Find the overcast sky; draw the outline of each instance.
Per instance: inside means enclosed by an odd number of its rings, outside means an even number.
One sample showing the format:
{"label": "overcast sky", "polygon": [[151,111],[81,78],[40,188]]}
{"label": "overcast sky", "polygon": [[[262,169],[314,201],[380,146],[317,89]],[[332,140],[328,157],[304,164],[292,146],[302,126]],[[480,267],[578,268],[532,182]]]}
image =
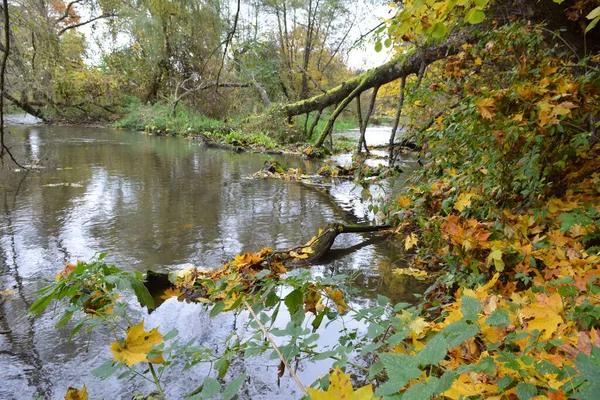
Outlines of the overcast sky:
{"label": "overcast sky", "polygon": [[[99,21],[95,23],[78,28],[86,37],[88,44],[87,62],[92,65],[100,63],[101,51],[101,47],[105,52],[116,46],[118,47],[127,45],[129,40],[125,35],[118,37],[116,45],[112,40],[104,40],[105,25]],[[382,1],[375,1],[376,4],[369,4],[374,1],[367,1],[360,3],[359,19],[360,23],[356,24],[349,35],[347,40],[349,44],[353,43],[362,35],[366,33],[374,27],[384,19],[391,17],[391,8]],[[375,52],[372,37],[368,37],[361,45],[358,45],[347,54],[347,63],[350,68],[354,70],[363,70],[379,66],[390,58],[391,50],[385,48],[379,53]],[[83,20],[90,16],[85,10],[78,10]],[[231,12],[235,12],[235,7],[234,2],[231,7],[233,7]]]}

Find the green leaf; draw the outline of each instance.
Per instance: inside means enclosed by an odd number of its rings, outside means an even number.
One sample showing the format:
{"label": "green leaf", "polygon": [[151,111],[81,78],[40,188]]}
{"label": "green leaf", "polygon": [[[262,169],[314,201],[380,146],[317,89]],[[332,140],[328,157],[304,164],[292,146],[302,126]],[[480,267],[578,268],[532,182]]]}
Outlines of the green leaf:
{"label": "green leaf", "polygon": [[313,328],[313,332],[315,332],[320,326],[323,320],[323,319],[327,312],[326,310],[322,311],[321,311],[312,322],[311,324]]}
{"label": "green leaf", "polygon": [[107,360],[102,364],[96,368],[91,371],[92,375],[101,379],[105,379],[114,374],[120,366],[119,363],[115,362],[112,360]]}
{"label": "green leaf", "polygon": [[508,316],[508,311],[503,309],[496,309],[491,315],[486,318],[485,325],[492,326],[506,327],[510,325],[510,322]]}
{"label": "green leaf", "polygon": [[166,341],[171,339],[175,337],[179,334],[179,331],[177,329],[173,329],[167,333],[164,337],[163,340]]}
{"label": "green leaf", "polygon": [[407,389],[403,396],[404,399],[417,400],[429,400],[433,394],[432,388],[428,384],[427,386],[421,383],[418,383],[413,385]]}
{"label": "green leaf", "polygon": [[385,353],[380,354],[380,358],[389,376],[389,381],[380,386],[374,395],[374,397],[379,397],[393,394],[397,392],[401,389],[412,379],[416,379],[421,375],[421,371],[417,366],[418,364],[416,358],[408,355],[402,354]]}
{"label": "green leaf", "polygon": [[530,399],[536,395],[537,393],[537,389],[535,385],[530,383],[528,383],[520,382],[516,387],[516,393],[519,400],[526,400]]}
{"label": "green leaf", "polygon": [[373,339],[381,335],[385,330],[385,328],[380,325],[375,323],[371,323],[368,328],[367,336],[372,339]]}
{"label": "green leaf", "polygon": [[377,301],[379,305],[380,306],[384,307],[385,306],[389,303],[390,299],[388,297],[381,295],[378,294],[377,297]]}
{"label": "green leaf", "polygon": [[39,298],[31,305],[29,309],[29,313],[33,314],[37,314],[44,310],[50,303],[56,297],[54,293],[52,293],[45,296],[43,296]]}
{"label": "green leaf", "polygon": [[302,307],[303,303],[303,295],[301,289],[296,289],[288,294],[284,299],[284,302],[288,309],[291,317]]}
{"label": "green leaf", "polygon": [[513,379],[509,376],[505,376],[497,380],[498,389],[498,393],[502,393],[511,383],[512,385]]}
{"label": "green leaf", "polygon": [[211,310],[209,315],[212,318],[219,314],[220,312],[224,310],[226,306],[225,305],[222,301],[218,301]]}
{"label": "green leaf", "polygon": [[378,349],[383,346],[383,343],[379,342],[371,342],[363,347],[360,352],[359,354],[362,356],[366,355]]}
{"label": "green leaf", "polygon": [[446,26],[442,23],[441,22],[437,22],[431,29],[431,34],[433,38],[437,39],[441,39],[445,37],[446,36],[447,30]]}
{"label": "green leaf", "polygon": [[478,320],[479,314],[481,311],[481,305],[480,301],[472,297],[467,296],[463,296],[462,301],[461,311],[464,316],[465,320],[474,322]]}
{"label": "green leaf", "polygon": [[591,20],[592,19],[596,19],[594,18],[600,17],[600,6],[598,6],[587,15],[586,18]]}
{"label": "green leaf", "polygon": [[224,378],[228,370],[230,363],[229,359],[221,358],[215,362],[214,367],[218,372],[218,376],[221,380],[222,379]]}
{"label": "green leaf", "polygon": [[464,21],[469,23],[472,24],[478,24],[482,22],[485,18],[485,14],[482,10],[476,9],[471,9],[467,14],[465,17]]}
{"label": "green leaf", "polygon": [[374,49],[376,52],[380,52],[382,49],[382,44],[381,40],[377,40],[377,42],[375,44]]}
{"label": "green leaf", "polygon": [[476,335],[479,331],[478,325],[473,325],[467,324],[464,320],[460,320],[451,324],[446,327],[441,331],[445,336],[448,343],[448,348],[452,348],[457,347],[461,344],[466,340]]}
{"label": "green leaf", "polygon": [[595,400],[600,398],[600,347],[593,347],[590,356],[588,356],[582,352],[579,353],[576,359],[575,364],[577,368],[580,372],[582,377],[587,380],[588,384],[584,386],[583,390],[577,393],[574,397],[579,399],[590,400]]}
{"label": "green leaf", "polygon": [[586,28],[585,31],[586,34],[596,26],[600,20],[600,17],[597,17],[591,21]]}
{"label": "green leaf", "polygon": [[200,393],[200,398],[205,399],[209,399],[214,397],[220,392],[221,388],[221,384],[217,380],[213,378],[208,377],[203,380],[202,389]]}
{"label": "green leaf", "polygon": [[440,361],[444,359],[447,353],[447,342],[445,338],[442,334],[437,334],[417,355],[417,360],[421,366],[432,365],[437,365]]}
{"label": "green leaf", "polygon": [[155,304],[153,299],[150,293],[142,281],[132,276],[130,276],[128,280],[138,300],[142,306],[146,306],[150,310],[155,308]]}
{"label": "green leaf", "polygon": [[244,382],[245,382],[246,378],[246,374],[244,372],[243,374],[233,380],[227,385],[222,394],[222,399],[225,400],[229,400],[237,393]]}
{"label": "green leaf", "polygon": [[450,389],[455,379],[456,375],[453,371],[447,370],[439,379],[435,378],[431,378],[428,382],[428,386],[431,386],[432,393],[435,395],[440,395],[444,392]]}
{"label": "green leaf", "polygon": [[254,279],[256,280],[260,280],[264,278],[265,277],[270,274],[270,270],[269,269],[266,269],[262,270],[258,273],[255,275]]}

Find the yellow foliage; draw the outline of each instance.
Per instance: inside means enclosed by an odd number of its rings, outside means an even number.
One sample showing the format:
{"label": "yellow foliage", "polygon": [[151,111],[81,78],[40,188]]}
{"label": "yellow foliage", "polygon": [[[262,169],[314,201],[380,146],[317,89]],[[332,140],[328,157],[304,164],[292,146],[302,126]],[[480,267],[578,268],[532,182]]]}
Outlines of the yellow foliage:
{"label": "yellow foliage", "polygon": [[377,398],[373,398],[373,390],[371,384],[361,387],[355,391],[352,386],[350,376],[346,374],[338,367],[329,374],[330,385],[327,391],[323,391],[311,388],[307,388],[311,400],[334,400],[338,399],[353,400],[377,400]]}
{"label": "yellow foliage", "polygon": [[410,234],[406,236],[405,243],[405,250],[409,250],[413,248],[417,244],[418,240],[418,238],[414,233],[410,233]]}
{"label": "yellow foliage", "polygon": [[158,332],[158,327],[148,332],[144,330],[144,319],[139,324],[127,329],[127,335],[122,345],[119,341],[111,343],[111,352],[114,356],[114,360],[122,362],[130,366],[142,362],[149,362],[159,364],[165,363],[161,355],[150,360],[147,359],[148,354],[152,352],[152,346],[162,344],[164,336]]}
{"label": "yellow foliage", "polygon": [[72,387],[69,387],[67,392],[65,396],[65,400],[88,400],[88,395],[86,386],[84,385],[82,389],[80,390],[77,389]]}

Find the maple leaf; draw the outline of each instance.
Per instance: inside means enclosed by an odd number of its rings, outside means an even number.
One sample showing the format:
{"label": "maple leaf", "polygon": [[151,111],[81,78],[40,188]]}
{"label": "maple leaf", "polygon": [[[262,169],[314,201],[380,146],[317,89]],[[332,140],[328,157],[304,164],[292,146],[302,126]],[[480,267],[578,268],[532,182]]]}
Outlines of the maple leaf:
{"label": "maple leaf", "polygon": [[407,196],[399,196],[398,199],[398,204],[400,208],[408,208],[410,205],[410,198]]}
{"label": "maple leaf", "polygon": [[409,250],[415,246],[416,246],[417,242],[418,242],[418,238],[414,233],[410,233],[410,234],[406,236],[405,243],[405,250]]}
{"label": "maple leaf", "polygon": [[182,295],[182,292],[176,289],[170,288],[169,288],[164,291],[164,292],[160,297],[161,299],[166,300],[172,297],[177,297],[177,298]]}
{"label": "maple leaf", "polygon": [[496,107],[494,98],[486,98],[484,99],[480,99],[474,102],[478,111],[483,118],[491,120],[495,115]]}
{"label": "maple leaf", "polygon": [[548,297],[544,294],[536,295],[536,302],[528,305],[521,310],[523,317],[532,319],[527,322],[527,330],[531,332],[536,329],[541,333],[542,340],[549,340],[556,331],[559,325],[564,323],[561,313],[563,308],[562,303],[562,299],[558,293],[555,293]]}
{"label": "maple leaf", "polygon": [[457,201],[454,205],[454,209],[459,210],[457,211],[461,212],[467,207],[471,205],[471,199],[476,197],[477,199],[478,195],[472,192],[468,192],[470,193],[461,193],[458,197]]}
{"label": "maple leaf", "polygon": [[342,314],[346,311],[348,307],[346,302],[345,302],[342,291],[338,289],[334,290],[329,289],[325,289],[330,299],[333,301],[337,308],[339,313]]}
{"label": "maple leaf", "polygon": [[162,344],[164,336],[158,332],[158,327],[148,332],[144,330],[144,319],[138,325],[130,327],[126,331],[127,335],[122,345],[119,341],[111,343],[111,352],[114,356],[114,361],[120,361],[130,366],[141,362],[164,363],[161,355],[151,360],[146,359],[148,355],[152,350],[152,346]]}
{"label": "maple leaf", "polygon": [[493,261],[496,271],[501,272],[504,270],[504,266],[505,266],[504,262],[502,259],[502,251],[499,249],[493,249],[488,256],[486,262],[489,267]]}
{"label": "maple leaf", "polygon": [[330,384],[327,391],[323,391],[311,388],[306,388],[312,400],[330,400],[334,399],[357,400],[365,400],[372,399],[373,393],[372,385],[371,384],[361,387],[355,391],[352,386],[350,376],[346,374],[337,366],[336,369],[330,372],[329,376]]}
{"label": "maple leaf", "polygon": [[321,297],[320,293],[316,291],[316,287],[314,285],[311,289],[304,297],[304,312],[311,312],[316,315],[317,313],[317,305],[321,302]]}
{"label": "maple leaf", "polygon": [[80,390],[77,389],[72,387],[69,387],[67,392],[65,396],[65,400],[88,400],[88,395],[86,386],[84,385],[82,389]]}
{"label": "maple leaf", "polygon": [[453,383],[450,389],[443,393],[443,395],[452,399],[456,400],[470,397],[471,396],[481,396],[484,398],[483,394],[487,392],[497,392],[497,386],[483,383],[484,382],[478,382],[474,379],[471,379],[468,374],[461,374]]}

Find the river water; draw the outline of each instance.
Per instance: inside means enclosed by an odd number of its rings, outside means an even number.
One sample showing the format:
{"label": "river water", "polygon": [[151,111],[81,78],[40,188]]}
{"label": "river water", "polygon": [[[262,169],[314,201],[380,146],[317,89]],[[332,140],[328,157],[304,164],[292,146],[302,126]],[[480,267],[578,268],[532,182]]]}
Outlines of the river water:
{"label": "river water", "polygon": [[[112,378],[102,381],[92,376],[91,370],[111,357],[109,343],[113,340],[107,331],[95,330],[91,335],[80,334],[67,344],[71,326],[55,329],[57,319],[52,307],[40,316],[27,315],[27,309],[35,299],[33,292],[52,280],[64,263],[89,259],[97,252],[108,252],[107,261],[128,270],[172,271],[191,265],[207,268],[217,267],[238,252],[258,250],[263,247],[284,248],[304,243],[326,224],[335,221],[354,223],[366,220],[366,210],[349,184],[317,186],[274,180],[249,180],[244,178],[262,167],[265,160],[275,158],[288,166],[313,171],[319,166],[295,156],[270,156],[253,153],[240,153],[204,148],[193,140],[149,136],[134,132],[97,128],[30,126],[9,127],[13,151],[20,160],[30,160],[36,167],[34,171],[17,170],[6,162],[0,169],[0,291],[5,291],[0,300],[0,399],[63,399],[69,386],[87,386],[91,398],[130,399],[134,391],[151,392],[153,386],[143,380],[123,381]],[[356,283],[357,294],[351,300],[362,306],[375,305],[376,294],[384,294],[398,301],[414,301],[412,294],[424,290],[418,282],[390,274],[392,269],[401,265],[402,252],[394,242],[378,240],[368,235],[346,234],[338,236],[331,259],[310,269],[315,274],[362,272]],[[183,338],[199,338],[203,345],[218,349],[224,337],[234,331],[241,337],[248,334],[248,314],[223,313],[212,319],[201,305],[179,303],[171,298],[150,315],[141,309],[136,310],[145,320],[146,329],[158,326],[163,334],[175,326]],[[301,393],[287,374],[277,386],[277,362],[264,357],[245,359],[240,356],[234,360],[225,381],[231,380],[244,370],[250,375],[239,398],[301,398]],[[207,365],[184,372],[175,370],[165,375],[163,385],[169,398],[177,399],[197,387],[209,372]],[[299,363],[298,375],[307,386],[327,370],[332,362],[322,361],[316,365]],[[320,346],[335,345],[338,326],[333,324],[321,331]],[[347,327],[364,328],[348,320]]]}

